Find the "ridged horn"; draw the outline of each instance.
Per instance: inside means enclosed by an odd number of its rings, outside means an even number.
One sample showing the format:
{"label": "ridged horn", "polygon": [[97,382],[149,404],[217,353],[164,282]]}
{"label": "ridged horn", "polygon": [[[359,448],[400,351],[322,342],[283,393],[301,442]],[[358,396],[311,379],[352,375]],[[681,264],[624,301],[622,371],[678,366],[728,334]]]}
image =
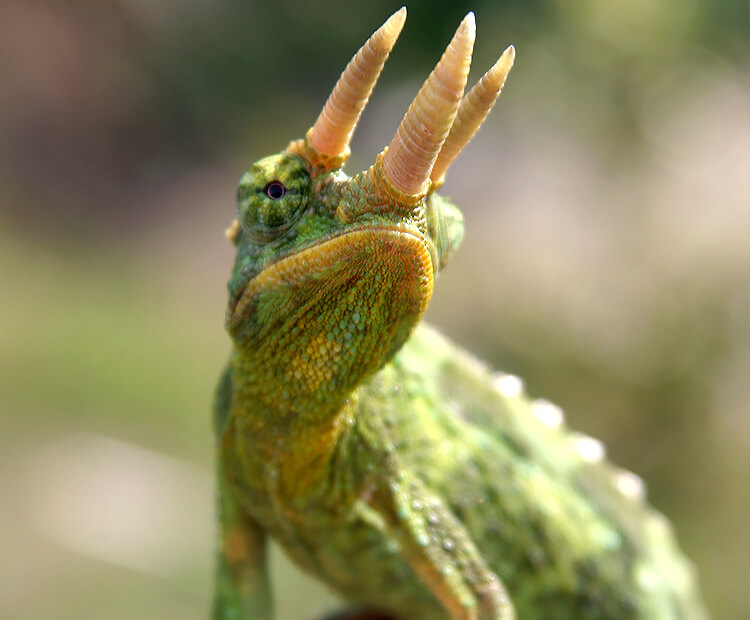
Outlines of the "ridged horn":
{"label": "ridged horn", "polygon": [[355,128],[386,61],[403,27],[406,17],[406,8],[402,7],[399,11],[395,12],[366,42],[347,65],[333,89],[322,111],[308,134],[308,142],[319,153],[333,157],[343,155],[348,152],[348,146]]}
{"label": "ridged horn", "polygon": [[515,50],[511,44],[504,52],[495,64],[491,67],[471,90],[462,98],[453,124],[432,169],[430,177],[433,185],[440,185],[448,168],[466,145],[476,133],[486,118],[494,105],[502,89],[514,62]]}
{"label": "ridged horn", "polygon": [[452,125],[467,80],[475,36],[475,16],[470,12],[464,18],[440,60],[415,97],[382,158],[383,175],[396,191],[411,196],[423,194],[426,190],[431,170]]}

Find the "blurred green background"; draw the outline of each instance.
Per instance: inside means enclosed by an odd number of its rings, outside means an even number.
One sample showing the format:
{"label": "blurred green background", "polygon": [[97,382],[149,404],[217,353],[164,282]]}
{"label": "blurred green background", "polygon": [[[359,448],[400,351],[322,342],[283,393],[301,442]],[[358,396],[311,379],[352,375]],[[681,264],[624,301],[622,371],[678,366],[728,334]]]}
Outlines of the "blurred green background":
{"label": "blurred green background", "polygon": [[[234,0],[109,0],[7,0],[0,5],[0,615],[10,619],[205,619],[211,593],[212,506],[210,404],[216,379],[229,351],[222,319],[232,252],[222,233],[233,217],[236,182],[249,163],[304,135],[350,55],[400,3],[299,0],[264,4]],[[478,30],[472,83],[511,41],[517,48],[517,64],[494,114],[449,174],[444,191],[466,210],[466,242],[438,283],[428,319],[496,367],[525,377],[527,393],[562,405],[572,426],[605,440],[611,459],[646,479],[651,502],[673,520],[680,542],[696,565],[714,618],[747,618],[750,476],[750,181],[747,4],[744,0],[578,0],[435,2],[409,2],[409,19],[355,137],[349,170],[362,169],[388,143],[406,107],[468,9],[476,11]],[[275,561],[282,620],[307,618],[328,604],[324,594]]]}

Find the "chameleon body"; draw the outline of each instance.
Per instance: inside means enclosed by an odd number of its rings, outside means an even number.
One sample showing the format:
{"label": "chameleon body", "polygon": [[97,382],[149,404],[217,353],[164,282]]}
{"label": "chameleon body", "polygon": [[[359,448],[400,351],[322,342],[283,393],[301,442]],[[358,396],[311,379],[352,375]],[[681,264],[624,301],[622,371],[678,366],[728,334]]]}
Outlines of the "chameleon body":
{"label": "chameleon body", "polygon": [[437,191],[447,167],[487,114],[513,62],[511,47],[472,91],[462,98],[474,34],[473,16],[469,14],[407,113],[392,143],[369,169],[350,178],[342,172],[350,135],[406,15],[403,9],[390,18],[353,59],[307,138],[253,164],[239,184],[237,221],[228,232],[238,251],[230,283],[226,324],[234,349],[218,391],[216,409],[221,535],[213,619],[272,619],[265,554],[268,538],[273,537],[302,569],[326,582],[349,603],[402,619],[602,619],[697,620],[705,617],[687,562],[677,549],[665,519],[643,503],[638,478],[603,461],[599,442],[563,429],[559,410],[545,401],[529,402],[514,378],[496,374],[431,329],[417,324],[431,297],[434,278],[460,243],[464,228],[460,211]]}

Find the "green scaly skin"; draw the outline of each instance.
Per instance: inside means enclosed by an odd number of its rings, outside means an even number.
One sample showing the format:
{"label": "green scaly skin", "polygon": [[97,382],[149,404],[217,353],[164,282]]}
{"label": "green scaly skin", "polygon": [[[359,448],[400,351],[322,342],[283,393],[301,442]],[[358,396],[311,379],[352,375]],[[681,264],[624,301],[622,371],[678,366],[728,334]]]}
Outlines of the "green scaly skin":
{"label": "green scaly skin", "polygon": [[550,407],[507,389],[508,383],[427,326],[416,326],[431,296],[434,277],[460,243],[464,228],[458,208],[433,191],[411,205],[379,199],[373,169],[348,179],[340,170],[324,170],[297,154],[286,152],[255,162],[240,182],[238,220],[232,236],[238,253],[229,286],[227,322],[234,350],[218,391],[215,412],[218,453],[221,537],[213,620],[273,618],[266,566],[266,540],[273,536],[298,566],[325,582],[354,607],[376,608],[397,619],[590,619],[695,620],[705,618],[688,563],[676,547],[666,519],[645,505],[632,490],[633,479],[601,459],[592,443],[558,425]]}

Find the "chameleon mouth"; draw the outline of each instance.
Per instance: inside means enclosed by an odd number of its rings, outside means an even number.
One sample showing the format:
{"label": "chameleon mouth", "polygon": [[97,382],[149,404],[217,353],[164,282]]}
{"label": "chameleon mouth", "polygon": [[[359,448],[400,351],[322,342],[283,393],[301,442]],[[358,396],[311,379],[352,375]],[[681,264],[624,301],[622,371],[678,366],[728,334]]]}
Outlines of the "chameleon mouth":
{"label": "chameleon mouth", "polygon": [[[227,323],[236,325],[250,314],[259,310],[259,299],[275,295],[285,296],[284,301],[279,298],[278,303],[287,303],[291,297],[299,304],[319,303],[321,299],[335,290],[339,296],[346,294],[348,288],[364,285],[381,304],[388,303],[398,307],[400,313],[416,313],[419,317],[427,307],[432,293],[434,272],[432,251],[426,238],[416,231],[398,226],[364,226],[335,235],[321,243],[296,251],[267,266],[248,282],[229,311]],[[391,295],[391,300],[382,298],[386,292]],[[347,299],[339,299],[338,303],[347,304]]]}

